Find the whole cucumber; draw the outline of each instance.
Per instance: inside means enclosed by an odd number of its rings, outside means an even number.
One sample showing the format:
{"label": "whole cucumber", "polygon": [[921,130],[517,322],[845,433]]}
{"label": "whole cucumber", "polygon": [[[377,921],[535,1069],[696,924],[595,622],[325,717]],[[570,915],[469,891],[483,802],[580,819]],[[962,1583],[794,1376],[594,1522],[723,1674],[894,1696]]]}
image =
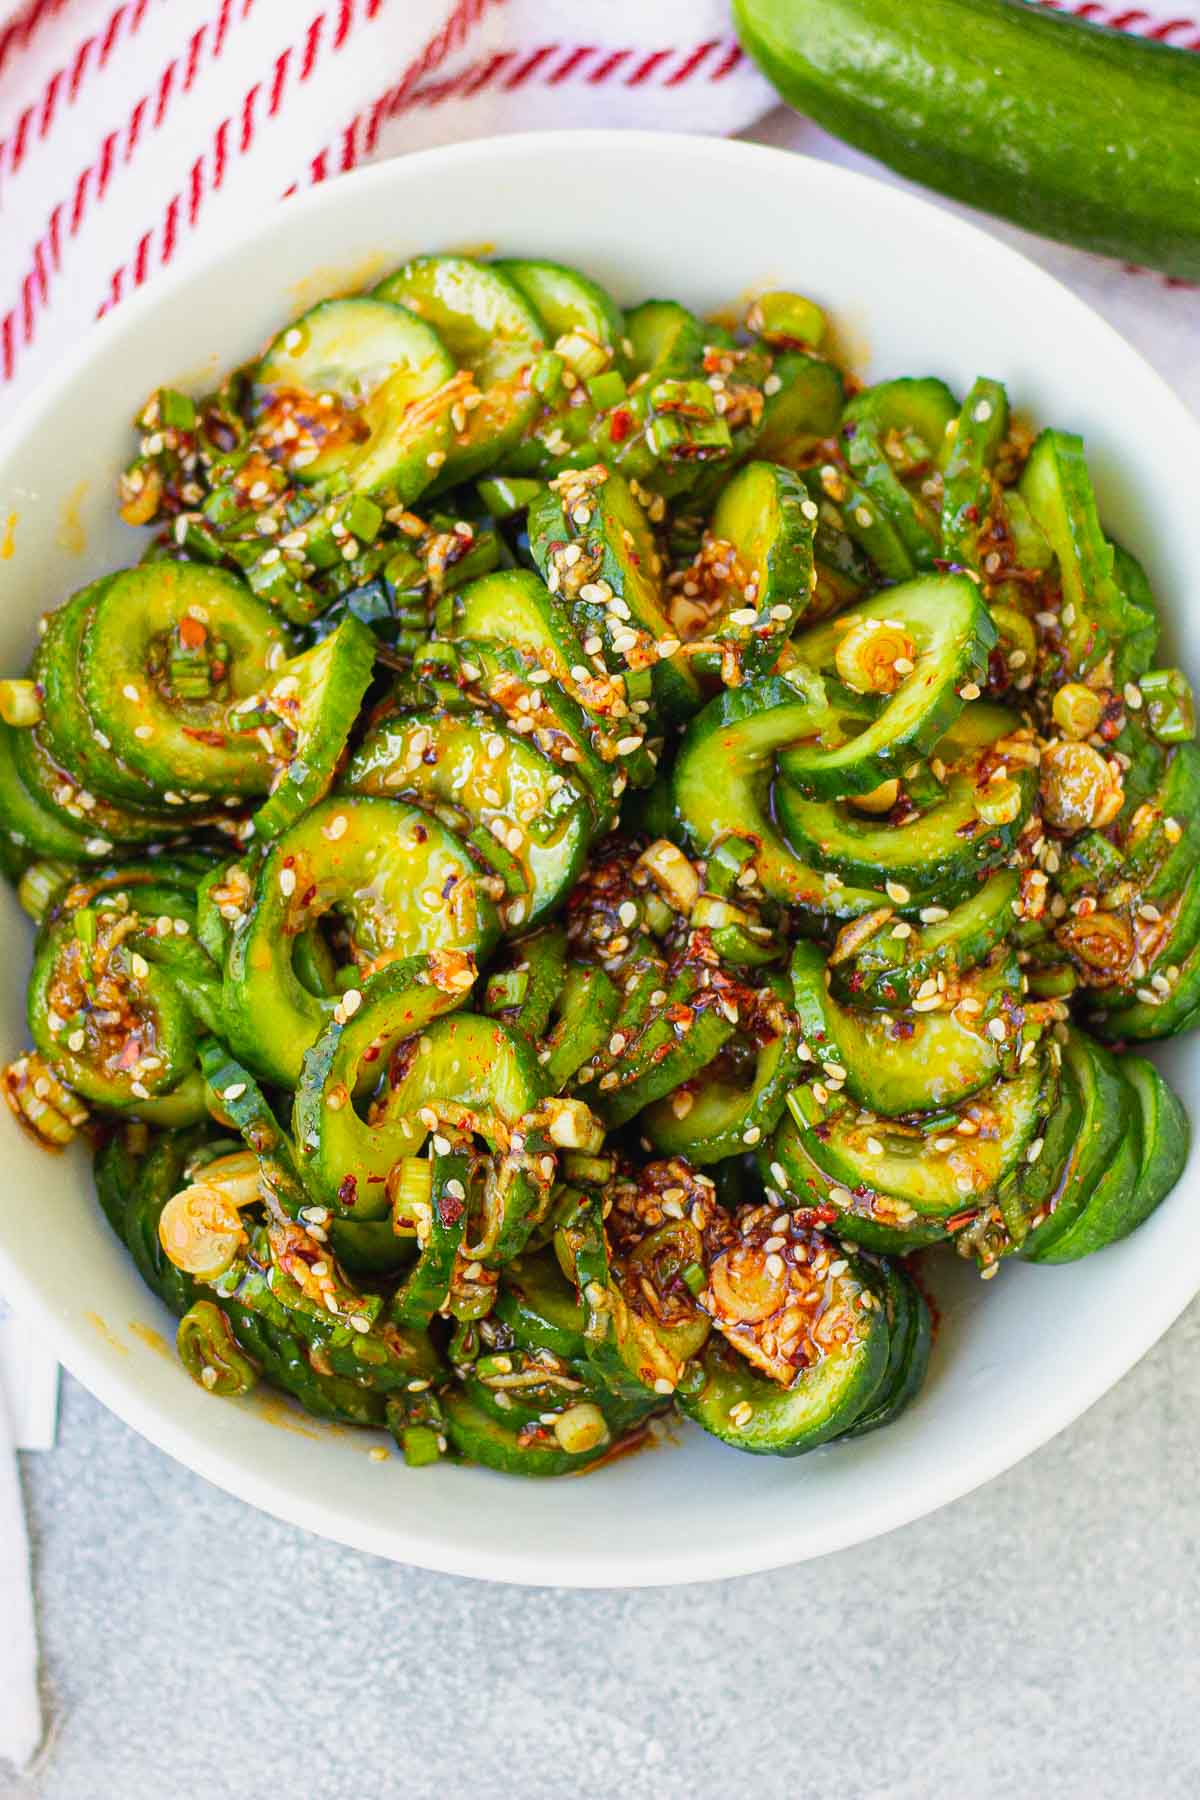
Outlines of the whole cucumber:
{"label": "whole cucumber", "polygon": [[741,43],[786,100],[825,129],[928,187],[1050,237],[1193,279],[1200,279],[1200,55],[1103,28],[1012,0],[732,0]]}

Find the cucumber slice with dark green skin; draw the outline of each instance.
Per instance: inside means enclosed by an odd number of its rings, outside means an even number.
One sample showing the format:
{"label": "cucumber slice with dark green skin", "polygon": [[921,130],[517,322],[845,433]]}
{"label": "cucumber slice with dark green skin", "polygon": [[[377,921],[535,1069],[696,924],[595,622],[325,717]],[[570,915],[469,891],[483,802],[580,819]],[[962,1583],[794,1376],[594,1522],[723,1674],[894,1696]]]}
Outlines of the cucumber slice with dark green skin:
{"label": "cucumber slice with dark green skin", "polygon": [[430,710],[411,713],[388,721],[370,732],[350,762],[343,781],[349,791],[398,797],[437,807],[441,817],[462,815],[464,836],[478,828],[502,840],[517,861],[525,883],[514,924],[532,925],[556,905],[578,876],[589,836],[590,820],[579,791],[529,741],[498,727],[485,715],[457,715]]}
{"label": "cucumber slice with dark green skin", "polygon": [[[569,761],[597,811],[597,833],[610,829],[616,814],[612,766],[601,755],[595,741],[596,733],[618,734],[622,723],[586,713],[576,694],[587,694],[571,671],[591,668],[564,601],[550,593],[543,582],[530,570],[512,570],[485,576],[455,592],[453,636],[492,646],[508,646],[521,658],[528,671],[546,670],[554,679],[544,697],[575,754]],[[534,742],[542,746],[535,730]]]}
{"label": "cucumber slice with dark green skin", "polygon": [[622,993],[599,965],[572,962],[567,968],[556,1006],[557,1017],[545,1041],[543,1069],[551,1091],[558,1091],[569,1083],[583,1065],[597,1056],[609,1042],[622,1004]]}
{"label": "cucumber slice with dark green skin", "polygon": [[511,1026],[532,1042],[540,1039],[547,1028],[558,995],[563,988],[567,946],[566,935],[561,926],[550,925],[510,942],[507,956],[490,970],[484,993],[484,1011]]}
{"label": "cucumber slice with dark green skin", "polygon": [[[1032,1224],[1019,1252],[1024,1259],[1035,1262],[1050,1260],[1057,1246],[1078,1224],[1108,1170],[1117,1163],[1122,1142],[1136,1132],[1140,1144],[1140,1126],[1134,1092],[1123,1079],[1116,1058],[1083,1033],[1073,1030],[1062,1051],[1064,1089],[1070,1088],[1080,1117],[1074,1140],[1053,1189],[1032,1217]],[[1136,1161],[1133,1169],[1120,1169],[1120,1181],[1131,1186],[1136,1174]]]}
{"label": "cucumber slice with dark green skin", "polygon": [[958,414],[958,405],[946,385],[933,378],[903,377],[865,389],[848,403],[843,414],[843,436],[847,463],[873,504],[882,511],[919,571],[932,569],[942,550],[936,515],[926,501],[902,482],[887,447],[899,438],[910,460],[916,460],[922,469],[939,458],[948,428]]}
{"label": "cucumber slice with dark green skin", "polygon": [[1074,1221],[1066,1226],[1049,1245],[1027,1254],[1030,1261],[1054,1264],[1078,1260],[1099,1250],[1126,1234],[1137,1221],[1129,1219],[1129,1209],[1137,1189],[1141,1164],[1141,1131],[1140,1112],[1136,1104],[1125,1110],[1126,1127],[1124,1134],[1096,1179]]}
{"label": "cucumber slice with dark green skin", "polygon": [[1183,1175],[1190,1147],[1190,1123],[1182,1104],[1155,1066],[1140,1056],[1129,1054],[1120,1058],[1120,1072],[1137,1097],[1141,1123],[1141,1164],[1133,1195],[1127,1203],[1120,1236],[1125,1236],[1142,1223],[1163,1201]]}
{"label": "cucumber slice with dark green skin", "polygon": [[[270,782],[269,760],[253,729],[240,725],[233,706],[266,686],[287,654],[288,642],[278,616],[234,576],[194,564],[157,563],[128,570],[114,577],[94,604],[90,630],[80,653],[81,692],[88,711],[125,763],[144,777],[165,800],[171,793],[219,797],[266,792]],[[222,699],[180,699],[153,672],[168,637],[189,615],[230,647]]]}
{"label": "cucumber slice with dark green skin", "polygon": [[890,1263],[883,1270],[885,1301],[890,1331],[888,1368],[872,1401],[845,1436],[852,1438],[862,1436],[893,1422],[904,1412],[920,1392],[927,1372],[932,1340],[932,1322],[929,1307],[914,1280],[900,1264]]}
{"label": "cucumber slice with dark green skin", "polygon": [[855,1007],[896,1009],[909,1006],[924,983],[942,972],[948,981],[979,965],[1007,935],[1013,923],[1013,907],[1019,892],[1019,876],[1012,870],[998,870],[972,895],[948,911],[946,919],[919,927],[902,926],[904,936],[897,937],[893,922],[885,922],[853,955],[829,961],[830,992],[840,1004]]}
{"label": "cucumber slice with dark green skin", "polygon": [[498,937],[498,919],[476,868],[458,838],[430,814],[398,802],[360,795],[323,800],[275,843],[258,870],[250,909],[235,929],[227,952],[223,999],[230,1044],[259,1075],[292,1088],[300,1079],[303,1055],[321,1035],[340,1001],[313,995],[299,980],[291,963],[294,939],[334,909],[347,926],[360,964],[370,967],[409,956],[452,950],[483,960]]}
{"label": "cucumber slice with dark green skin", "polygon": [[808,470],[804,479],[813,498],[836,512],[841,530],[866,558],[876,573],[868,584],[873,591],[880,586],[907,582],[918,574],[917,565],[896,529],[881,508],[849,470],[827,461]]}
{"label": "cucumber slice with dark green skin", "polygon": [[[923,1011],[908,1019],[841,1008],[829,995],[823,955],[813,944],[800,943],[793,952],[791,975],[803,1035],[816,1061],[844,1067],[847,1092],[865,1106],[888,1118],[956,1105],[992,1081],[1000,1069],[1000,1045],[987,1028],[996,1019],[1003,1023],[1004,1041],[1010,1049],[1018,1040],[1021,984],[1015,958],[1000,952],[963,982],[953,1007]],[[962,1001],[978,1002],[979,1011],[964,1010]]]}
{"label": "cucumber slice with dark green skin", "polygon": [[184,803],[180,794],[178,814],[165,808],[144,810],[94,794],[74,780],[73,774],[52,755],[45,734],[38,727],[22,730],[13,742],[14,764],[25,788],[43,808],[57,815],[65,823],[79,826],[110,842],[129,845],[147,843],[174,836],[194,821],[198,808]]}
{"label": "cucumber slice with dark green skin", "polygon": [[389,1171],[399,1159],[418,1155],[428,1133],[421,1121],[376,1095],[395,1050],[413,1039],[413,1051],[434,1022],[464,1002],[467,992],[439,986],[434,979],[435,967],[426,957],[413,957],[391,965],[368,981],[361,1005],[348,1017],[334,1018],[304,1059],[293,1110],[293,1128],[306,1187],[358,1222],[386,1217],[390,1204],[385,1183]]}
{"label": "cucumber slice with dark green skin", "polygon": [[[774,792],[776,817],[795,852],[820,870],[832,870],[850,885],[864,887],[881,880],[906,889],[910,898],[903,904],[918,907],[959,893],[1008,859],[1032,810],[1037,794],[1037,769],[1025,760],[1009,766],[1009,778],[1020,796],[1019,810],[1004,824],[987,823],[978,814],[976,778],[985,759],[988,771],[998,760],[988,755],[990,745],[1019,727],[1019,718],[1001,709],[980,704],[971,708],[954,731],[937,746],[937,755],[947,766],[943,798],[915,818],[898,824],[866,814],[845,802],[806,800],[785,781]],[[789,752],[784,752],[780,766],[787,772]]]}
{"label": "cucumber slice with dark green skin", "polygon": [[940,1220],[922,1221],[910,1205],[868,1188],[859,1194],[832,1179],[809,1155],[807,1134],[789,1112],[784,1115],[768,1146],[758,1153],[759,1173],[770,1197],[776,1197],[783,1208],[803,1212],[856,1247],[887,1255],[899,1255],[946,1240],[946,1228]]}
{"label": "cucumber slice with dark green skin", "polygon": [[1009,413],[1006,393],[1001,383],[979,376],[965,398],[953,436],[942,439],[943,489],[941,531],[943,554],[949,563],[980,571],[979,532],[988,517],[992,502],[992,468],[998,451],[1008,432]]}
{"label": "cucumber slice with dark green skin", "polygon": [[[1163,962],[1167,969],[1176,969],[1174,976],[1164,972],[1161,978],[1167,982],[1166,992],[1161,992],[1152,985],[1139,987],[1136,999],[1104,1011],[1094,1007],[1086,1021],[1090,1032],[1107,1042],[1148,1041],[1170,1036],[1190,1028],[1200,1000],[1200,943],[1198,939],[1178,965],[1170,961],[1170,949],[1156,959],[1155,973],[1160,973],[1156,963]],[[1200,880],[1195,879],[1184,898],[1189,926],[1194,925],[1197,905],[1200,901]]]}
{"label": "cucumber slice with dark green skin", "polygon": [[600,467],[561,478],[530,504],[528,521],[531,552],[551,589],[567,598],[582,636],[600,636],[609,670],[622,675],[632,666],[650,666],[656,705],[666,720],[686,719],[701,704],[700,687],[688,665],[675,656],[657,659],[657,646],[664,641],[678,642],[666,613],[660,558],[647,514],[622,475]]}
{"label": "cucumber slice with dark green skin", "polygon": [[874,719],[855,736],[836,748],[797,745],[781,754],[780,767],[794,786],[812,798],[837,798],[869,792],[933,750],[962,713],[961,688],[979,680],[986,672],[988,654],[998,637],[975,584],[963,575],[931,576],[900,586],[839,616],[837,630],[832,622],[812,628],[795,642],[798,656],[823,673],[836,673],[835,652],[847,621],[897,621],[914,644],[913,671],[905,676]]}
{"label": "cucumber slice with dark green skin", "polygon": [[466,1186],[471,1177],[470,1158],[460,1152],[441,1153],[435,1150],[430,1155],[431,1185],[429,1217],[424,1234],[417,1234],[421,1246],[416,1264],[395,1292],[390,1309],[393,1320],[402,1325],[426,1330],[436,1313],[447,1308],[456,1258],[464,1241],[467,1223]]}
{"label": "cucumber slice with dark green skin", "polygon": [[98,1151],[94,1165],[98,1197],[110,1224],[125,1244],[143,1281],[177,1317],[185,1313],[198,1293],[193,1279],[170,1263],[159,1241],[158,1219],[168,1199],[185,1184],[185,1172],[191,1158],[203,1147],[211,1131],[168,1132],[156,1138],[141,1156],[132,1155],[123,1131],[114,1133]]}
{"label": "cucumber slice with dark green skin", "polygon": [[[780,1031],[759,1046],[753,1058],[751,1080],[747,1086],[714,1064],[675,1091],[647,1108],[638,1124],[655,1149],[668,1156],[682,1156],[702,1167],[749,1149],[773,1132],[786,1105],[787,1093],[800,1076],[802,1066],[798,1057],[799,1029],[790,1013],[782,1018]],[[681,1116],[675,1108],[681,1094],[691,1102]]]}
{"label": "cucumber slice with dark green skin", "polygon": [[[769,672],[777,659],[781,645],[808,608],[814,583],[813,536],[818,509],[799,477],[780,465],[754,460],[735,473],[723,487],[709,522],[713,537],[732,548],[737,558],[725,610],[706,628],[705,636],[734,647],[743,676],[751,679]],[[731,613],[753,612],[753,622],[733,622]],[[719,672],[719,658],[708,658],[712,672]]]}
{"label": "cucumber slice with dark green skin", "polygon": [[1063,598],[1061,618],[1067,669],[1073,679],[1095,668],[1111,653],[1113,680],[1119,686],[1143,673],[1153,659],[1153,616],[1131,601],[1117,579],[1113,548],[1102,531],[1081,437],[1047,428],[1033,444],[1018,490],[1049,541],[1057,560]]}
{"label": "cucumber slice with dark green skin", "polygon": [[794,469],[808,459],[815,444],[836,434],[844,402],[844,386],[840,372],[833,363],[802,351],[787,351],[774,357],[770,376],[764,391],[764,406],[754,441],[754,455]]}
{"label": "cucumber slice with dark green skin", "polygon": [[90,626],[95,600],[113,579],[109,577],[82,590],[48,616],[31,672],[43,691],[43,719],[38,731],[55,762],[71,772],[77,784],[90,792],[136,808],[161,809],[158,789],[125,767],[102,732],[98,732],[82,701],[79,679],[79,655]]}
{"label": "cucumber slice with dark green skin", "polygon": [[881,890],[852,890],[827,884],[820,873],[795,855],[771,818],[771,775],[777,755],[790,744],[825,733],[827,741],[838,742],[844,733],[840,715],[828,705],[820,679],[806,677],[803,691],[793,675],[788,681],[773,677],[719,694],[690,724],[677,753],[671,785],[675,809],[693,849],[701,856],[709,855],[725,837],[742,837],[754,844],[753,868],[759,884],[768,896],[796,911],[803,928],[820,931],[836,920],[853,918],[888,903]]}
{"label": "cucumber slice with dark green skin", "polygon": [[618,1049],[615,1067],[598,1081],[588,1101],[611,1128],[626,1122],[651,1103],[663,1097],[710,1063],[736,1029],[722,1010],[715,990],[700,988],[695,971],[685,968],[666,984],[666,999],[658,1008],[651,1006],[644,1027]]}
{"label": "cucumber slice with dark green skin", "polygon": [[[1097,1169],[1093,1158],[1094,1181],[1075,1206],[1072,1217],[1047,1241],[1041,1240],[1030,1260],[1053,1263],[1077,1260],[1127,1236],[1142,1223],[1177,1183],[1186,1162],[1190,1137],[1188,1121],[1179,1102],[1153,1066],[1140,1057],[1127,1056],[1114,1064],[1119,1078],[1132,1093],[1134,1103],[1121,1109],[1125,1132],[1106,1161]],[[1094,1046],[1090,1047],[1093,1060],[1105,1055]]]}
{"label": "cucumber slice with dark green skin", "polygon": [[254,836],[262,843],[278,837],[328,790],[355,723],[373,672],[376,645],[371,629],[352,616],[345,617],[331,635],[285,665],[281,677],[269,691],[269,703],[287,729],[293,748],[276,786],[254,815]]}
{"label": "cucumber slice with dark green skin", "polygon": [[[105,950],[105,988],[120,987],[121,1003],[115,1022],[106,995],[98,995],[92,949],[96,939],[96,914],[90,910],[65,914],[39,934],[26,999],[26,1018],[36,1048],[61,1080],[87,1100],[114,1111],[126,1111],[173,1090],[195,1065],[197,1034],[193,1011],[168,973],[148,963],[128,936]],[[92,928],[89,938],[82,932],[86,921]],[[142,1058],[154,1059],[148,1068]]]}
{"label": "cucumber slice with dark green skin", "polygon": [[[1149,814],[1125,840],[1124,847],[1130,877],[1135,880],[1145,899],[1158,904],[1181,892],[1200,862],[1200,746],[1185,741],[1174,748],[1163,774],[1148,802]],[[1180,829],[1175,843],[1167,836],[1163,826],[1169,818]]]}
{"label": "cucumber slice with dark green skin", "polygon": [[[450,446],[449,407],[429,404],[455,373],[454,363],[435,331],[403,306],[379,297],[356,296],[321,302],[277,336],[255,371],[252,402],[259,438],[281,455],[290,475],[310,483],[343,471],[352,490],[385,489],[403,504],[412,501],[428,486],[434,472],[427,458],[445,454]],[[298,430],[288,439],[278,429],[288,419]]]}
{"label": "cucumber slice with dark green skin", "polygon": [[[1160,920],[1155,922],[1154,948],[1143,953],[1141,976],[1133,977],[1126,971],[1110,986],[1088,988],[1088,1024],[1105,1040],[1129,1037],[1173,1035],[1195,1004],[1197,996],[1195,983],[1183,984],[1183,972],[1200,940],[1200,868],[1195,868],[1182,892],[1159,908]],[[1146,1017],[1166,1008],[1166,1024],[1155,1032],[1142,1029]],[[1072,948],[1071,927],[1074,921],[1068,917],[1060,927],[1059,940],[1070,954]],[[1132,1029],[1126,1029],[1131,1012],[1134,1016]]]}
{"label": "cucumber slice with dark green skin", "polygon": [[[815,1234],[789,1231],[782,1252],[784,1260],[799,1242],[805,1245],[807,1263],[820,1293],[820,1323],[809,1333],[807,1366],[801,1366],[787,1387],[755,1368],[737,1349],[714,1332],[700,1359],[696,1391],[687,1379],[676,1394],[681,1412],[721,1440],[751,1454],[798,1456],[845,1432],[867,1408],[888,1366],[890,1336],[887,1315],[879,1297],[877,1280],[864,1263],[842,1255]],[[709,1272],[710,1289],[718,1268],[715,1261]]]}
{"label": "cucumber slice with dark green skin", "polygon": [[621,311],[608,293],[598,284],[575,269],[551,261],[501,258],[490,264],[517,286],[545,325],[551,342],[574,330],[582,330],[599,345],[615,354],[620,352],[625,326]]}
{"label": "cucumber slice with dark green skin", "polygon": [[416,257],[374,289],[375,297],[401,303],[432,327],[457,367],[471,372],[482,398],[449,443],[445,463],[438,471],[436,487],[445,489],[502,463],[505,452],[517,442],[540,403],[530,381],[534,361],[544,347],[545,326],[516,284],[497,269],[458,255]]}
{"label": "cucumber slice with dark green skin", "polygon": [[18,740],[28,732],[28,728],[14,728],[0,720],[0,826],[7,844],[15,855],[30,853],[71,862],[97,860],[112,855],[113,842],[96,831],[88,831],[83,820],[77,827],[73,820],[62,817],[27,788],[17,767],[16,754]]}
{"label": "cucumber slice with dark green skin", "polygon": [[505,1267],[494,1311],[497,1318],[508,1327],[522,1345],[547,1349],[561,1357],[576,1361],[585,1358],[587,1346],[584,1335],[588,1314],[575,1289],[565,1279],[553,1254],[544,1253],[517,1257]]}
{"label": "cucumber slice with dark green skin", "polygon": [[[808,1128],[801,1141],[808,1158],[829,1178],[831,1202],[840,1208],[839,1235],[853,1240],[858,1214],[874,1225],[898,1223],[905,1230],[934,1225],[949,1233],[955,1221],[989,1203],[1004,1180],[1019,1173],[1057,1098],[1058,1084],[1049,1061],[1032,1057],[1012,1080],[998,1080],[973,1100],[959,1104],[957,1120],[948,1118],[943,1128],[930,1132],[918,1126],[898,1126],[871,1117],[864,1124],[851,1107]],[[962,1136],[954,1127],[961,1120],[976,1128],[972,1136]]]}
{"label": "cucumber slice with dark green skin", "polygon": [[627,353],[628,367],[631,376],[690,372],[700,367],[709,333],[704,323],[677,302],[668,300],[647,300],[625,313],[624,334],[630,347]]}
{"label": "cucumber slice with dark green skin", "polygon": [[562,1448],[549,1426],[540,1423],[517,1429],[488,1414],[478,1402],[478,1383],[468,1382],[464,1388],[448,1390],[443,1399],[446,1435],[459,1455],[503,1474],[533,1477],[551,1477],[569,1474],[595,1461],[613,1447],[608,1435],[590,1450],[572,1455]]}

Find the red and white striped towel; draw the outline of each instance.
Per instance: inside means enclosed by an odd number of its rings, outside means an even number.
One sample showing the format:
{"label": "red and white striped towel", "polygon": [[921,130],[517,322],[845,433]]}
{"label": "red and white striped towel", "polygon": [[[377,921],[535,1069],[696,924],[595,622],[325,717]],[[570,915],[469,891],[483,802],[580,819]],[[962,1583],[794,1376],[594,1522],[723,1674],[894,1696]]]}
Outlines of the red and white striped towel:
{"label": "red and white striped towel", "polygon": [[[0,390],[9,408],[92,323],[196,242],[362,162],[452,139],[547,126],[653,126],[721,134],[744,130],[773,104],[771,91],[741,55],[731,33],[726,0],[231,0],[28,0],[15,11],[0,4]],[[1200,294],[1067,250],[1026,240],[1024,245],[1112,318],[1200,405]],[[41,1737],[27,1559],[5,1409],[0,1403],[0,1758],[25,1763]],[[1200,51],[1200,0],[1151,0],[1141,9],[1087,0],[1028,0]],[[862,161],[795,119],[767,121],[755,134],[844,161]]]}
{"label": "red and white striped towel", "polygon": [[[648,125],[718,133],[740,131],[771,105],[771,91],[737,48],[723,0],[332,0],[26,0],[0,32],[0,381],[13,396],[30,388],[64,345],[193,243],[296,190],[385,155],[450,139],[539,126]],[[1200,11],[1158,0],[1138,9],[1092,0],[1038,0],[1101,22],[1200,50]]]}

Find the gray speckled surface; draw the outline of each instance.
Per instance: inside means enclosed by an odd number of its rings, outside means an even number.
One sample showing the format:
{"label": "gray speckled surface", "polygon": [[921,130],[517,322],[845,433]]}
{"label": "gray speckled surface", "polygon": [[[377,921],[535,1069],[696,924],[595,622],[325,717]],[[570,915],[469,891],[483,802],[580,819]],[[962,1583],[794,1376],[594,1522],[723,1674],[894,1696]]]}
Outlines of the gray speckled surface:
{"label": "gray speckled surface", "polygon": [[739,1581],[668,1590],[591,1593],[506,1588],[404,1569],[323,1542],[251,1510],[174,1465],[67,1380],[59,1450],[22,1459],[34,1538],[52,1746],[34,1778],[0,1787],[4,1800],[337,1800],[516,1795],[522,1800],[735,1796],[795,1800],[834,1785],[842,1800],[1028,1800],[1192,1800],[1200,1788],[1200,1504],[1200,1302],[1114,1392],[1037,1456],[964,1501],[895,1534],[821,1562]]}

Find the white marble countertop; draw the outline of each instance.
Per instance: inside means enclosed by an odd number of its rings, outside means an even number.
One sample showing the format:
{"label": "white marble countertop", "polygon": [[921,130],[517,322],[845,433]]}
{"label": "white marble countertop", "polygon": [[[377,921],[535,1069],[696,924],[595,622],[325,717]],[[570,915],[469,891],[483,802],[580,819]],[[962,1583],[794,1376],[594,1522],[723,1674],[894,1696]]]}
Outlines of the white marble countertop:
{"label": "white marble countertop", "polygon": [[[1200,1507],[1200,1303],[1113,1393],[1038,1455],[966,1500],[888,1537],[818,1563],[729,1583],[663,1591],[583,1593],[505,1588],[402,1569],[323,1542],[257,1513],[174,1465],[66,1380],[58,1449],[24,1457],[52,1738],[39,1770],[22,1783],[0,1782],[0,1800],[356,1800],[365,1795],[533,1800],[734,1796],[795,1800],[832,1789],[844,1800],[1025,1800],[1034,1792],[1060,1800],[1191,1800],[1200,1789]],[[998,228],[1077,289],[1143,350],[1200,411],[1200,295]],[[752,135],[864,164],[795,120],[776,114]]]}

